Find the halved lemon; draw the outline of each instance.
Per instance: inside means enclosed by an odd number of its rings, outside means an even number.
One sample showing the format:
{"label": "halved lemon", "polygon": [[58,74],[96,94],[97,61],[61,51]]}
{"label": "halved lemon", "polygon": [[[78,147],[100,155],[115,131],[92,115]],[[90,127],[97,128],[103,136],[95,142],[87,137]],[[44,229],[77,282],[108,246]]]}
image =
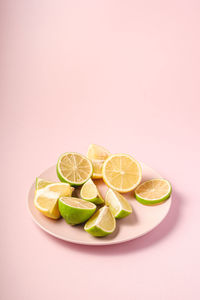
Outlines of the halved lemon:
{"label": "halved lemon", "polygon": [[135,192],[135,196],[137,200],[141,203],[145,205],[151,205],[160,203],[164,201],[170,197],[172,189],[171,185],[167,180],[160,178],[156,179],[154,179],[146,181],[142,183],[136,188]]}
{"label": "halved lemon", "polygon": [[109,207],[105,206],[101,208],[87,221],[87,222],[84,227],[85,231],[86,231],[92,235],[95,236],[105,236],[112,233],[115,229],[116,227],[116,223],[115,219],[110,210]]}
{"label": "halved lemon", "polygon": [[95,184],[92,180],[93,179],[89,179],[86,183],[85,182],[81,188],[80,194],[81,198],[87,201],[89,201],[96,204],[100,204],[104,203],[104,201],[101,195],[98,190],[97,186]]}
{"label": "halved lemon", "polygon": [[140,165],[139,162],[129,155],[125,154],[115,154],[110,156],[105,160],[102,171],[103,177],[104,182],[108,185],[107,186],[119,192],[124,193],[128,192],[134,189],[140,182],[142,178],[142,170]]}
{"label": "halved lemon", "polygon": [[59,179],[63,182],[67,182],[71,185],[74,186],[78,186],[83,184],[84,183],[92,176],[93,170],[92,164],[88,158],[81,154],[73,152],[69,152],[62,154],[59,158],[57,164],[57,174]]}
{"label": "halved lemon", "polygon": [[53,219],[57,219],[60,217],[60,213],[58,209],[58,198],[62,196],[71,196],[72,192],[74,189],[67,183],[57,183],[53,184],[50,184],[44,188],[39,189],[35,191],[34,204],[37,209],[43,214],[48,217]]}
{"label": "halved lemon", "polygon": [[112,190],[113,189],[108,189],[107,194],[106,192],[105,202],[110,208],[111,211],[115,218],[123,218],[127,216],[132,213],[132,208],[130,204],[126,198],[116,191]]}

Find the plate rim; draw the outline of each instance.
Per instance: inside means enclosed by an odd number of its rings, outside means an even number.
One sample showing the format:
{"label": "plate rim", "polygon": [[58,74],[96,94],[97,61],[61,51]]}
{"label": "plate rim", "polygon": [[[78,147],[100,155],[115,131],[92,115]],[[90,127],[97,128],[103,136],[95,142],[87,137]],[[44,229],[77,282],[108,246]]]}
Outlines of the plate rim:
{"label": "plate rim", "polygon": [[[30,194],[32,189],[35,185],[34,181],[29,189],[28,194],[27,209],[34,223],[47,233],[55,238],[59,239],[60,240],[74,244],[88,246],[107,246],[119,244],[131,241],[141,237],[147,234],[153,230],[163,222],[163,221],[167,216],[170,210],[172,201],[172,193],[170,196],[166,201],[170,201],[170,204],[163,218],[153,227],[149,229],[149,230],[134,237],[131,237],[120,240],[116,240],[102,241],[102,243],[97,243],[92,241],[90,242],[80,241],[69,238],[65,238],[57,235],[51,231],[41,225],[34,217],[31,210],[29,203]],[[156,173],[158,177],[163,178],[159,173],[152,168],[150,167],[146,164],[142,162],[140,162],[142,166],[146,166],[147,167]],[[51,168],[56,166],[54,165],[53,165],[44,170],[52,169]]]}

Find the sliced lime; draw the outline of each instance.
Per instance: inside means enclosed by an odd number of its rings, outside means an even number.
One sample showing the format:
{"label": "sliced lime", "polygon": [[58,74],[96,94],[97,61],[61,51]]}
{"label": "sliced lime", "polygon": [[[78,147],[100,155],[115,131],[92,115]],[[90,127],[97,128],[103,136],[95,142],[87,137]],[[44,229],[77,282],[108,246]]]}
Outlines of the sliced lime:
{"label": "sliced lime", "polygon": [[46,187],[48,185],[54,183],[52,181],[48,181],[38,177],[36,179],[36,184],[35,185],[36,189],[40,189]]}
{"label": "sliced lime", "polygon": [[100,237],[101,236],[105,236],[112,233],[115,229],[116,227],[116,223],[115,219],[110,210],[109,207],[105,206],[101,208],[87,221],[87,222],[84,227],[85,231],[86,231],[91,234],[91,235]]}
{"label": "sliced lime", "polygon": [[105,200],[106,204],[109,206],[111,211],[115,218],[122,218],[127,216],[132,213],[132,208],[128,201],[119,193],[118,192],[111,189],[108,189]]}
{"label": "sliced lime", "polygon": [[142,183],[136,188],[135,193],[136,200],[145,205],[152,205],[156,204],[161,203],[170,197],[172,189],[171,185],[167,180],[160,178],[156,178],[158,179],[154,179],[146,181]]}
{"label": "sliced lime", "polygon": [[84,183],[81,189],[80,194],[81,198],[87,201],[89,201],[96,204],[100,204],[104,203],[104,201],[92,179],[90,179],[85,183]]}

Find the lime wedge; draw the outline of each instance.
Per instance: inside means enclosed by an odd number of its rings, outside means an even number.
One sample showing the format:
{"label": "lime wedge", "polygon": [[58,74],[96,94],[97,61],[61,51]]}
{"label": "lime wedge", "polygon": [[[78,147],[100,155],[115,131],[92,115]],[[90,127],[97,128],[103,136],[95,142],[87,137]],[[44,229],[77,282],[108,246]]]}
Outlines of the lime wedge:
{"label": "lime wedge", "polygon": [[85,183],[84,183],[81,189],[80,193],[80,197],[85,200],[96,204],[100,204],[104,203],[104,201],[92,179],[90,179]]}
{"label": "lime wedge", "polygon": [[38,177],[36,177],[36,184],[35,185],[36,189],[40,189],[46,187],[48,185],[54,183],[52,181],[48,181]]}
{"label": "lime wedge", "polygon": [[119,193],[118,192],[111,189],[108,189],[105,200],[106,204],[107,205],[109,206],[111,211],[115,218],[123,218],[127,216],[132,213],[132,208],[128,201]]}
{"label": "lime wedge", "polygon": [[159,179],[154,179],[146,181],[142,183],[136,188],[135,193],[136,200],[145,205],[152,205],[156,204],[161,203],[170,197],[172,189],[171,185],[168,181],[164,179],[158,178]]}
{"label": "lime wedge", "polygon": [[95,236],[99,237],[101,236],[105,236],[112,233],[115,229],[116,227],[116,223],[115,219],[112,214],[109,208],[110,207],[105,206],[101,208],[87,221],[87,222],[84,227],[85,231],[86,231],[92,235]]}
{"label": "lime wedge", "polygon": [[82,155],[74,152],[69,152],[61,155],[58,160],[57,165],[57,174],[59,179],[63,182],[67,182],[71,185],[73,186],[77,186],[81,185],[87,181],[92,175],[93,169],[92,164],[89,159]]}
{"label": "lime wedge", "polygon": [[92,203],[78,198],[72,197],[61,197],[58,204],[60,213],[67,223],[73,225],[82,223],[89,219],[92,216],[96,209],[96,205]]}

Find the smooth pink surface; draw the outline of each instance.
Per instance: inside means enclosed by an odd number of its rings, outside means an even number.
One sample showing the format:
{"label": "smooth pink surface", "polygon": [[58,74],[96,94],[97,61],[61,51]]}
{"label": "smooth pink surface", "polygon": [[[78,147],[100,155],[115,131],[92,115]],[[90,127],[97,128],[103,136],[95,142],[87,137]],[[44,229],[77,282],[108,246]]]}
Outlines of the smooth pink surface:
{"label": "smooth pink surface", "polygon": [[[1,296],[3,300],[68,299],[125,299],[184,300],[200,298],[199,286],[200,250],[199,234],[200,218],[199,178],[200,128],[200,84],[200,4],[199,0],[139,1],[57,1],[3,0],[1,4],[0,16],[1,104],[1,207]],[[59,154],[65,151],[77,151],[85,153],[90,142],[106,146],[112,152],[126,152],[145,162],[171,181],[173,188],[173,203],[169,215],[159,227],[146,236],[125,244],[98,248],[73,245],[51,237],[36,226],[31,219],[26,206],[28,189],[38,174],[55,163]]]}

